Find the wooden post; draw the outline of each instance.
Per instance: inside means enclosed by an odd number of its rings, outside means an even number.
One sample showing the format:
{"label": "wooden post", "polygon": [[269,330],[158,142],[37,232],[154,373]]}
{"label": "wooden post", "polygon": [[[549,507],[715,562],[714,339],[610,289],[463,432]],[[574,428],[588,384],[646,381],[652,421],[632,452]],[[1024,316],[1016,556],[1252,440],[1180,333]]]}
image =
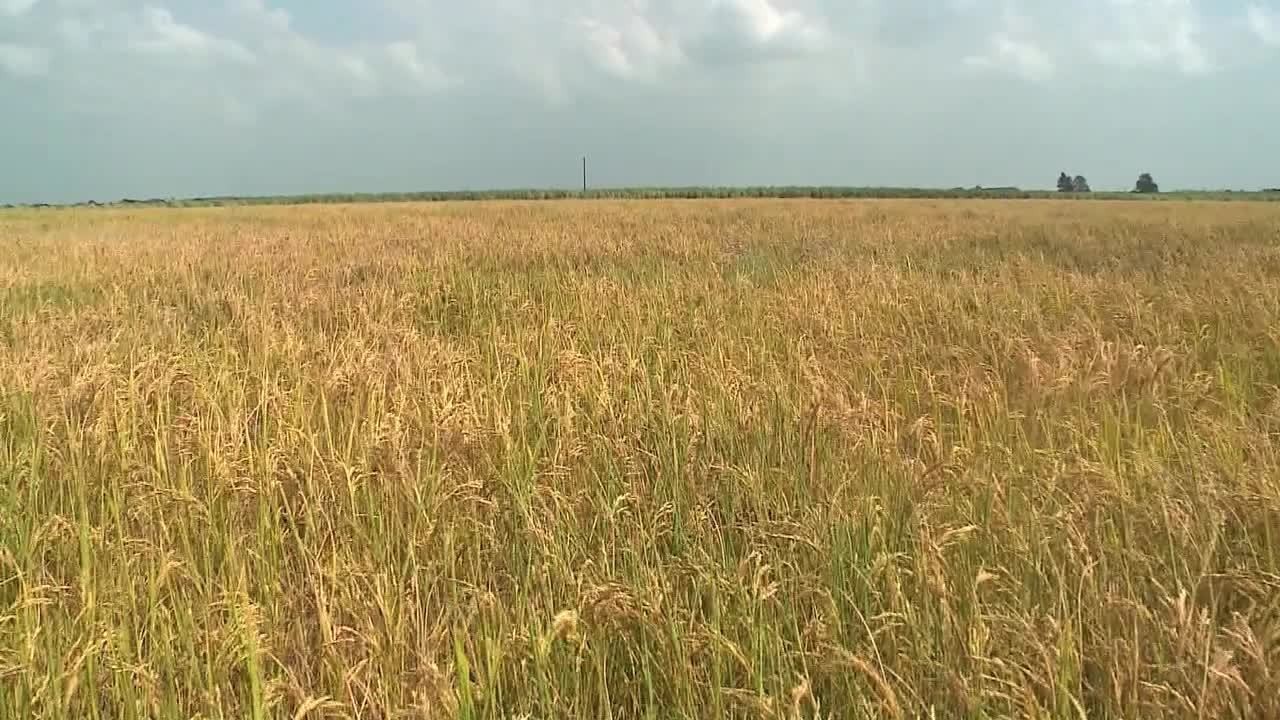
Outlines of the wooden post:
{"label": "wooden post", "polygon": [[582,185],[584,195],[587,191],[587,160],[586,156],[583,156],[582,161],[582,179],[583,185]]}

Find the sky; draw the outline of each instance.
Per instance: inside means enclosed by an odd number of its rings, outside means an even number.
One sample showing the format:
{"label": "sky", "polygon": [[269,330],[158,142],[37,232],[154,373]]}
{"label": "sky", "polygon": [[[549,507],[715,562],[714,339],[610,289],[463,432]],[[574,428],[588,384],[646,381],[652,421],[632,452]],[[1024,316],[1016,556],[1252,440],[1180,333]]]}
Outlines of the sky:
{"label": "sky", "polygon": [[1059,172],[1086,175],[1094,189],[1131,189],[1139,172],[1151,172],[1163,188],[1249,189],[1280,184],[1280,0],[86,0],[0,0],[0,202],[58,202],[135,198],[576,186],[586,154],[593,186],[802,184],[952,187],[978,185],[1053,188]]}

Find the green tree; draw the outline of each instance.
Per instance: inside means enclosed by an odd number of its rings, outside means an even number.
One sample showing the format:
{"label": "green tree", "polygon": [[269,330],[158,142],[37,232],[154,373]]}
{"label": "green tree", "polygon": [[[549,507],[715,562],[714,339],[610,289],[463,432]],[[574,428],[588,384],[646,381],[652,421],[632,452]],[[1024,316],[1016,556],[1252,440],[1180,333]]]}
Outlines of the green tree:
{"label": "green tree", "polygon": [[1072,191],[1078,193],[1087,193],[1091,192],[1091,189],[1086,178],[1082,175],[1077,175],[1071,180],[1072,187]]}
{"label": "green tree", "polygon": [[1136,183],[1134,192],[1151,194],[1160,192],[1157,184],[1150,173],[1143,172],[1139,177]]}
{"label": "green tree", "polygon": [[1073,183],[1071,177],[1063,171],[1058,178],[1057,187],[1058,192],[1070,193],[1074,191]]}

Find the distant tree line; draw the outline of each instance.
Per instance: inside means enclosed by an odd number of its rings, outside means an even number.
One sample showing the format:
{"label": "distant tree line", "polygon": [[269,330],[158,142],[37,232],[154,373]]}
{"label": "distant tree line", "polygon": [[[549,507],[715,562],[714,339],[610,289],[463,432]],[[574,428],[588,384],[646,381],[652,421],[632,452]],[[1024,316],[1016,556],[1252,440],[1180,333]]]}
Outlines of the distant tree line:
{"label": "distant tree line", "polygon": [[1058,192],[1067,193],[1084,193],[1091,192],[1087,179],[1082,175],[1070,176],[1065,172],[1061,172],[1057,184],[1057,188]]}
{"label": "distant tree line", "polygon": [[[0,209],[19,207],[36,208],[72,207],[189,207],[342,203],[504,200],[718,198],[834,198],[1003,199],[1048,199],[1061,194],[1050,190],[1027,190],[1012,186],[935,188],[814,186],[742,186],[736,187],[631,187],[597,188],[586,191],[563,189],[509,189],[505,190],[319,194],[311,195],[242,197],[234,196],[175,198],[128,199],[106,202],[91,201],[69,204],[30,203],[21,205],[0,204]],[[1150,173],[1142,173],[1133,190],[1125,192],[1091,191],[1085,177],[1061,173],[1058,189],[1075,197],[1084,192],[1094,199],[1131,200],[1161,192]],[[1280,187],[1259,191],[1245,190],[1181,191],[1159,193],[1165,200],[1245,200],[1280,201]]]}
{"label": "distant tree line", "polygon": [[[1086,178],[1082,175],[1072,176],[1065,172],[1061,172],[1057,182],[1057,191],[1061,193],[1090,193],[1091,189]],[[1135,184],[1134,193],[1147,194],[1154,194],[1159,192],[1158,184],[1154,180],[1151,174],[1145,172],[1140,174]]]}

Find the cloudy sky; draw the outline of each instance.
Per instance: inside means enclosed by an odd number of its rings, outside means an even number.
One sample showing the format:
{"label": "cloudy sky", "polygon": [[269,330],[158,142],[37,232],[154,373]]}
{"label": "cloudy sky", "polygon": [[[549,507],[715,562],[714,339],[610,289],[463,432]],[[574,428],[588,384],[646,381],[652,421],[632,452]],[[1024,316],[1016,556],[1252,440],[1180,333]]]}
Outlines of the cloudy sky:
{"label": "cloudy sky", "polygon": [[590,155],[593,183],[602,185],[795,184],[1052,187],[1060,170],[1087,175],[1095,188],[1130,188],[1139,171],[1151,171],[1164,187],[1250,188],[1280,183],[1280,0],[0,0],[0,203],[134,197],[519,187],[569,187],[578,181],[580,155]]}

